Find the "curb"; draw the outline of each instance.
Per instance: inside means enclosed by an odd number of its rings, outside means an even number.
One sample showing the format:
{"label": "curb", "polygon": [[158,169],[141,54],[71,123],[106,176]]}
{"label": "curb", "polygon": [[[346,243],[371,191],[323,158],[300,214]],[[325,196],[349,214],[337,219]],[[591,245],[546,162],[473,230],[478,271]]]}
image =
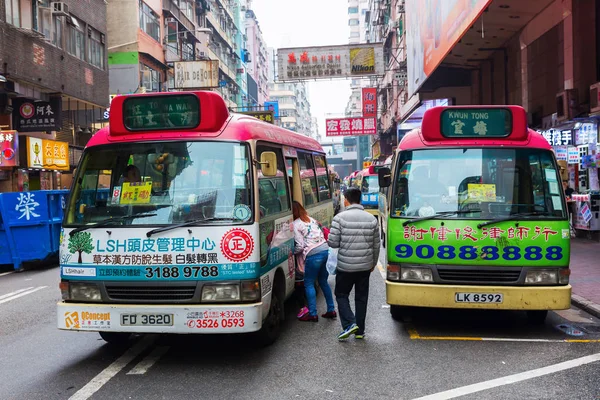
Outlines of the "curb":
{"label": "curb", "polygon": [[600,319],[600,305],[597,304],[578,295],[572,294],[572,303],[579,308]]}

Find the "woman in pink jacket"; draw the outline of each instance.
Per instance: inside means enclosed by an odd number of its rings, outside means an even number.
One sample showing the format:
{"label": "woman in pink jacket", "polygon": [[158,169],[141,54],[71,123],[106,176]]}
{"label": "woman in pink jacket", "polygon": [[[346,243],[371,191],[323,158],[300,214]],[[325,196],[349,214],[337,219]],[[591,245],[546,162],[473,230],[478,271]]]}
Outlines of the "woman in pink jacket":
{"label": "woman in pink jacket", "polygon": [[301,270],[304,265],[304,282],[305,290],[308,306],[308,312],[301,312],[297,318],[301,321],[305,321],[318,322],[315,282],[317,280],[326,300],[327,306],[327,312],[321,315],[324,318],[328,318],[332,319],[337,317],[332,292],[327,280],[329,275],[326,268],[329,249],[322,230],[318,222],[309,216],[304,208],[299,203],[294,201],[293,206],[295,249],[296,258]]}

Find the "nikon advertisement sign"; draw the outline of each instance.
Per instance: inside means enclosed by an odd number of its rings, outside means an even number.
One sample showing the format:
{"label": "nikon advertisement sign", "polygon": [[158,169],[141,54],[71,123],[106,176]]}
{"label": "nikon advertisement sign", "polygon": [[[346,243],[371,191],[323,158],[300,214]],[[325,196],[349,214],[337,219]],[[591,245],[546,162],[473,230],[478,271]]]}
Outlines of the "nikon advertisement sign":
{"label": "nikon advertisement sign", "polygon": [[278,81],[289,81],[315,79],[346,78],[364,76],[384,75],[384,67],[383,48],[381,43],[370,43],[366,44],[357,44],[334,46],[291,48],[278,49],[277,57],[278,67]]}

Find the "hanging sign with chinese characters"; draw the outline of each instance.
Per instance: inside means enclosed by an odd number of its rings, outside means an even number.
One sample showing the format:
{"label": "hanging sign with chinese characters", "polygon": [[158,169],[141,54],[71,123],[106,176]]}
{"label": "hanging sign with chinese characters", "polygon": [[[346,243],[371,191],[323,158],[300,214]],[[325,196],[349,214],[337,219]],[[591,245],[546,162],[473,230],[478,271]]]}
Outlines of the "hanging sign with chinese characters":
{"label": "hanging sign with chinese characters", "polygon": [[13,130],[5,131],[0,130],[0,168],[11,167],[19,166],[18,141],[18,136],[17,132]]}
{"label": "hanging sign with chinese characters", "polygon": [[467,138],[472,137],[504,137],[509,136],[512,131],[512,115],[509,109],[465,109],[443,110],[441,117],[441,132],[444,137],[463,137]]}
{"label": "hanging sign with chinese characters", "polygon": [[41,168],[51,170],[60,170],[67,171],[70,169],[69,158],[68,143],[31,137],[27,137],[27,152],[28,166],[31,168]]}
{"label": "hanging sign with chinese characters", "polygon": [[340,78],[345,77],[381,75],[385,73],[382,43],[368,43],[366,44],[358,44],[334,46],[312,47],[293,48],[279,49],[277,54],[278,70],[278,80],[285,81],[311,79],[322,79],[336,77]]}
{"label": "hanging sign with chinese characters", "polygon": [[61,112],[61,107],[62,101],[60,97],[54,97],[47,101],[33,101],[28,99],[18,98],[13,100],[13,124],[16,131],[23,132],[32,132],[55,131],[60,130],[62,125]]}
{"label": "hanging sign with chinese characters", "polygon": [[552,129],[540,132],[548,142],[551,146],[568,146],[574,144],[572,130],[561,130]]}
{"label": "hanging sign with chinese characters", "polygon": [[362,107],[363,117],[377,117],[377,88],[362,88]]}
{"label": "hanging sign with chinese characters", "polygon": [[376,121],[375,117],[369,118],[357,117],[357,118],[327,119],[326,122],[326,136],[348,136],[369,135],[373,135],[377,134]]}
{"label": "hanging sign with chinese characters", "polygon": [[273,124],[274,122],[274,112],[272,111],[245,111],[239,113],[242,114],[249,115],[261,120],[262,121],[267,122]]}

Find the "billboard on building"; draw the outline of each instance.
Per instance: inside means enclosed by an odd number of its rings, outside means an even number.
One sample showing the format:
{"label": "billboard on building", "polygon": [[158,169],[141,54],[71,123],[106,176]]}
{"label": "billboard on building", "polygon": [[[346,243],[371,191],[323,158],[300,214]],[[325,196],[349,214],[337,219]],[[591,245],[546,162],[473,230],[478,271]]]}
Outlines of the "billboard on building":
{"label": "billboard on building", "polygon": [[69,160],[69,146],[67,142],[63,142],[37,138],[28,136],[26,139],[28,167],[31,168],[39,168],[51,170],[62,170],[67,171],[70,169]]}
{"label": "billboard on building", "polygon": [[176,62],[174,63],[175,73],[175,89],[190,89],[213,88],[219,87],[219,60],[210,60],[208,61],[188,61]]}
{"label": "billboard on building", "polygon": [[278,49],[277,54],[278,81],[290,81],[312,79],[319,79],[342,78],[378,75],[384,75],[385,71],[382,43],[369,43],[365,44],[355,44],[332,46],[291,48]]}
{"label": "billboard on building", "polygon": [[23,98],[19,98],[13,99],[13,125],[14,129],[20,132],[35,132],[56,131],[62,129],[62,100],[60,96],[51,97],[49,101],[40,101]]}
{"label": "billboard on building", "polygon": [[362,88],[362,113],[363,117],[377,117],[377,88]]}
{"label": "billboard on building", "polygon": [[367,118],[361,117],[351,118],[327,119],[326,122],[326,137],[345,136],[373,135],[377,133],[376,117]]}
{"label": "billboard on building", "polygon": [[246,111],[238,112],[238,113],[252,116],[262,121],[267,122],[273,124],[275,119],[273,111],[269,110],[270,111]]}
{"label": "billboard on building", "polygon": [[279,118],[279,102],[277,101],[268,101],[264,103],[264,106],[265,110],[272,111],[273,111],[274,115],[275,118]]}
{"label": "billboard on building", "polygon": [[407,21],[406,26],[408,74],[408,87],[410,95],[414,94],[424,83],[473,23],[491,2],[493,0],[406,0],[405,5]]}

